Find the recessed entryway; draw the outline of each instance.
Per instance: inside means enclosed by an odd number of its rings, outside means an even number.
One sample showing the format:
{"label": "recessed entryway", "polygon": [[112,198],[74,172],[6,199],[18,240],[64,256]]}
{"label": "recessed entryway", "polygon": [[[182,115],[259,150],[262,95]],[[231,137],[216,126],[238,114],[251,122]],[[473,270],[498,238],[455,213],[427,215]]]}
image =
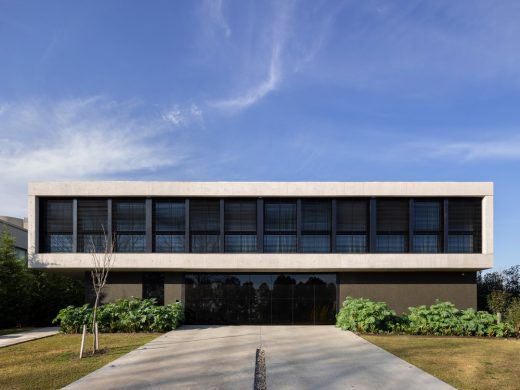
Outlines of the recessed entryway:
{"label": "recessed entryway", "polygon": [[330,273],[254,273],[249,274],[239,273],[234,274],[212,273],[193,273],[184,275],[186,311],[186,323],[191,324],[294,324],[308,325],[333,324],[336,312],[337,292],[337,275]]}

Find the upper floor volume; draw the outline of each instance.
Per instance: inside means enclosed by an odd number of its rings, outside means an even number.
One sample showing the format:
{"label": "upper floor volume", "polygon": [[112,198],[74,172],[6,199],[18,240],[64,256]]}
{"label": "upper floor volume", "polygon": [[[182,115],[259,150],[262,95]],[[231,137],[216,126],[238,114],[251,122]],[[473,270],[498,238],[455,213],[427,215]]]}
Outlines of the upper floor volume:
{"label": "upper floor volume", "polygon": [[100,250],[104,232],[114,241],[116,251],[120,253],[240,253],[403,254],[492,254],[492,211],[493,183],[331,183],[151,182],[71,182],[67,183],[34,183],[29,185],[30,243],[34,253],[89,253],[92,243]]}

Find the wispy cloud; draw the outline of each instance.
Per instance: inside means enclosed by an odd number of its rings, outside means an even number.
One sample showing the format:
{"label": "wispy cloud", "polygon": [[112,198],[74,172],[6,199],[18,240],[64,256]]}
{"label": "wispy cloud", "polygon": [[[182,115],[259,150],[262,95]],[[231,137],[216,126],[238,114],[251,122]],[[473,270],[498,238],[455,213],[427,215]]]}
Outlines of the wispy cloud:
{"label": "wispy cloud", "polygon": [[169,110],[162,115],[163,120],[164,120],[176,127],[184,127],[193,124],[203,125],[203,112],[201,108],[194,103],[188,106],[181,106],[177,104],[175,105]]}
{"label": "wispy cloud", "polygon": [[180,165],[188,158],[189,150],[171,142],[172,136],[167,137],[172,130],[163,120],[136,113],[140,108],[137,102],[118,102],[98,97],[93,98],[64,100],[52,103],[41,100],[5,105],[0,115],[0,164],[2,171],[0,186],[10,191],[0,191],[0,214],[25,215],[25,195],[27,182],[35,180],[75,180],[99,178],[116,178],[140,171],[153,171],[161,168]]}
{"label": "wispy cloud", "polygon": [[205,0],[203,4],[203,8],[204,8],[211,24],[218,30],[222,31],[225,37],[229,38],[232,32],[230,27],[224,15],[223,8],[223,0]]}
{"label": "wispy cloud", "polygon": [[[240,43],[253,46],[243,50],[246,55],[242,62],[238,61],[237,66],[241,69],[236,72],[241,78],[230,97],[216,99],[210,102],[210,106],[229,112],[237,112],[247,108],[260,101],[272,92],[278,90],[288,76],[293,73],[301,70],[304,65],[312,60],[321,48],[339,11],[343,7],[342,3],[332,6],[327,2],[314,2],[310,5],[301,4],[296,1],[276,1],[271,3],[271,13],[259,22],[255,19],[254,38]],[[267,37],[262,39],[254,39],[257,37]]]}
{"label": "wispy cloud", "polygon": [[516,160],[520,159],[520,137],[516,136],[509,137],[503,137],[492,139],[485,141],[451,141],[440,143],[438,141],[428,142],[424,141],[420,143],[406,144],[403,147],[415,150],[416,155],[429,158],[447,158],[456,159],[460,161],[495,160]]}
{"label": "wispy cloud", "polygon": [[274,23],[271,27],[271,32],[270,49],[267,56],[269,60],[266,75],[247,86],[241,91],[237,92],[235,97],[223,99],[211,102],[211,106],[221,109],[232,111],[238,111],[252,105],[277,88],[283,76],[283,68],[282,57],[285,45],[287,40],[291,14],[292,5],[285,2],[277,10],[276,17]]}

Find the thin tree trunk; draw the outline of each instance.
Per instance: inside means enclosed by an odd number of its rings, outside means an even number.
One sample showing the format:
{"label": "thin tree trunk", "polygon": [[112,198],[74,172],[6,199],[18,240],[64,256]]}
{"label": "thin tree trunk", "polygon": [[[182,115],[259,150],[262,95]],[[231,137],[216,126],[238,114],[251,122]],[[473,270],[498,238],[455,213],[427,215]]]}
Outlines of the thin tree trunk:
{"label": "thin tree trunk", "polygon": [[97,335],[95,327],[97,314],[97,310],[99,301],[99,293],[96,293],[96,298],[94,307],[93,312],[92,332],[93,334],[93,354],[95,354],[97,349],[96,347],[98,343],[97,342]]}

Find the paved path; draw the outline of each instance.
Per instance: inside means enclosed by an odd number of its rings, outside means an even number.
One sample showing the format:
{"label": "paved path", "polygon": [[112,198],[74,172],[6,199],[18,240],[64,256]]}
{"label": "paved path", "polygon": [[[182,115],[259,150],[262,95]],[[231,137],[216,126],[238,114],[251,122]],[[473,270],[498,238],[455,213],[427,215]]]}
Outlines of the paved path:
{"label": "paved path", "polygon": [[263,345],[266,355],[268,389],[404,389],[452,389],[450,386],[404,361],[349,332],[344,332],[332,326],[241,326],[204,327],[184,326],[179,329],[164,335],[66,387],[70,390],[95,389],[253,389],[253,383],[256,347]]}
{"label": "paved path", "polygon": [[0,336],[0,347],[3,347],[18,344],[24,342],[38,339],[51,336],[59,333],[59,327],[43,327],[17,333],[9,334]]}

